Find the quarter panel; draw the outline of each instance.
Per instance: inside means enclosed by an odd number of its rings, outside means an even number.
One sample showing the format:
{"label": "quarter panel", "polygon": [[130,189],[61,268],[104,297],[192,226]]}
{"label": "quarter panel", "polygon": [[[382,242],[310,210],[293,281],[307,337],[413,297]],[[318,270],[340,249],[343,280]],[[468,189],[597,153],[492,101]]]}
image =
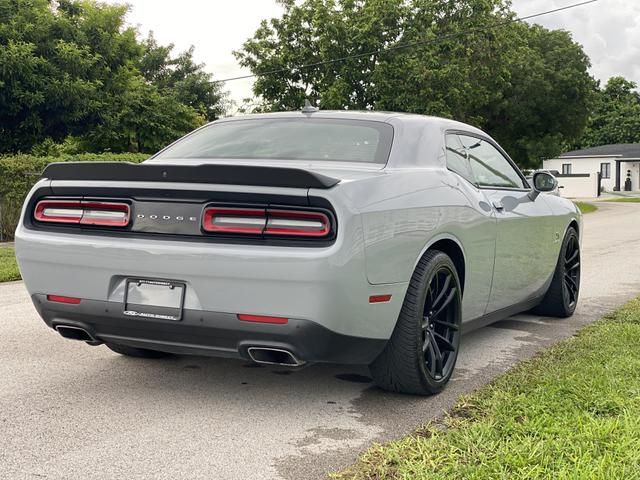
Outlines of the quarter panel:
{"label": "quarter panel", "polygon": [[561,245],[561,241],[564,237],[565,233],[571,222],[575,221],[578,225],[578,233],[580,241],[582,241],[582,237],[583,219],[582,214],[579,209],[573,201],[555,195],[545,194],[541,194],[539,198],[543,200],[551,210],[553,214],[552,218],[554,231],[558,233],[560,237],[556,247],[555,255],[557,259]]}
{"label": "quarter panel", "polygon": [[463,316],[465,320],[484,315],[490,291],[495,247],[496,222],[491,209],[481,193],[470,184],[447,170],[436,168],[391,171],[386,177],[374,179],[365,186],[360,181],[356,191],[351,192],[354,197],[360,199],[366,259],[367,277],[372,284],[384,284],[409,281],[417,263],[428,247],[440,239],[447,238],[454,239],[464,250],[466,269],[466,277],[463,301]]}

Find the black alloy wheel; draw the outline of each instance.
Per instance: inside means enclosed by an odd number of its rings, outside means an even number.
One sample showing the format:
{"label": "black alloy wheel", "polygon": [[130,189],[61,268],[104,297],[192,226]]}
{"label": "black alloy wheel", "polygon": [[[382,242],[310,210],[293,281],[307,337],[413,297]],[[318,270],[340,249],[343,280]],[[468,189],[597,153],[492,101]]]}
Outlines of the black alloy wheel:
{"label": "black alloy wheel", "polygon": [[453,373],[459,350],[461,330],[462,308],[462,293],[460,281],[455,265],[448,255],[441,251],[433,250],[426,253],[420,260],[413,274],[394,330],[385,348],[369,367],[376,384],[383,389],[396,392],[425,395],[438,393],[446,386]]}
{"label": "black alloy wheel", "polygon": [[444,266],[435,272],[430,281],[425,302],[422,329],[422,348],[427,371],[433,380],[438,381],[449,376],[454,367],[459,345],[460,326],[456,319],[459,317],[459,305],[454,300],[457,294],[457,285],[454,279],[454,273]]}
{"label": "black alloy wheel", "polygon": [[581,270],[581,260],[579,236],[575,228],[569,227],[565,235],[550,285],[542,301],[533,311],[537,314],[562,318],[570,317],[576,309],[579,297]]}
{"label": "black alloy wheel", "polygon": [[577,303],[580,283],[580,252],[578,238],[575,236],[571,236],[567,242],[564,257],[563,295],[568,308],[574,309]]}

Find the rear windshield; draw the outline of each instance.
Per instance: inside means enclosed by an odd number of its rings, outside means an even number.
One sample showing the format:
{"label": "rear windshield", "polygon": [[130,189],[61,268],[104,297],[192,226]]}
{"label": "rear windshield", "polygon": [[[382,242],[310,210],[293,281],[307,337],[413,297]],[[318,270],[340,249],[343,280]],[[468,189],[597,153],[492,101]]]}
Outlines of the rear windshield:
{"label": "rear windshield", "polygon": [[155,158],[164,159],[245,159],[312,160],[348,162],[386,163],[390,152],[394,129],[389,124],[371,121],[332,119],[301,118],[240,120],[212,124],[197,131],[158,154]]}

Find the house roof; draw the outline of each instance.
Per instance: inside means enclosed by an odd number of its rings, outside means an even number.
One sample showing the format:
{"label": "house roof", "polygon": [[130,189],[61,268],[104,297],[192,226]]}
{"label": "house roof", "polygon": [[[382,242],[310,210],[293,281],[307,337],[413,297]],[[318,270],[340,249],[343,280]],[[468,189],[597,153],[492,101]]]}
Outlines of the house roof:
{"label": "house roof", "polygon": [[583,157],[615,157],[618,159],[636,159],[640,158],[640,143],[633,144],[618,144],[606,145],[568,152],[561,154],[558,158]]}

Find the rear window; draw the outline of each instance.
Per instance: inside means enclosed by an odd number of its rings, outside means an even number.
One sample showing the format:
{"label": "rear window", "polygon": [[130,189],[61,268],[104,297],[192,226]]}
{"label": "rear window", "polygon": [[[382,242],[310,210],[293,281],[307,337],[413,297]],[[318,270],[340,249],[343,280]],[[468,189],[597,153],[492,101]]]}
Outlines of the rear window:
{"label": "rear window", "polygon": [[243,120],[215,123],[197,131],[158,154],[155,158],[166,159],[243,159],[314,160],[344,162],[386,163],[390,152],[394,129],[389,124],[372,121],[302,118]]}

